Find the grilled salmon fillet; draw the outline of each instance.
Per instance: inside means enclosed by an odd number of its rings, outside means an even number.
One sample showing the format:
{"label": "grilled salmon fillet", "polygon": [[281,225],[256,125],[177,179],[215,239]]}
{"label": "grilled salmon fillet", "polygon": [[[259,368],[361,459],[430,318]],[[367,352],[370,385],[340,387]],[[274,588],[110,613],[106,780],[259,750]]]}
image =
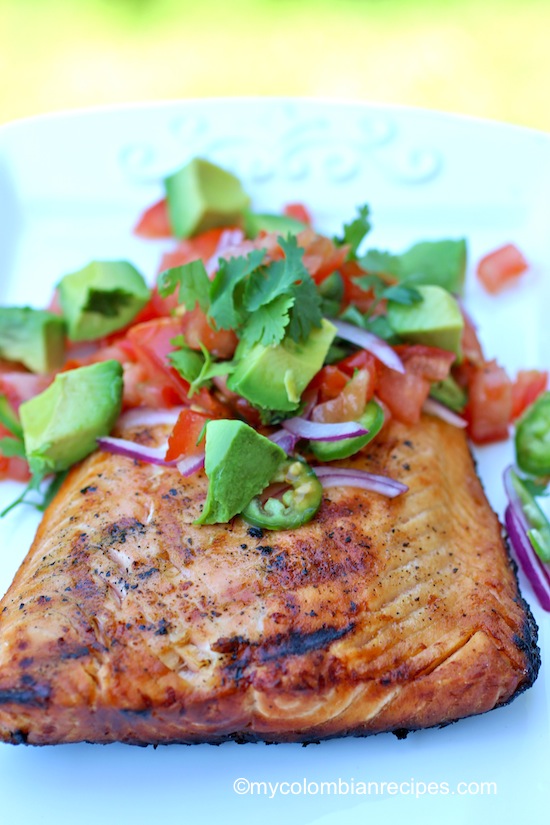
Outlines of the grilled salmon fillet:
{"label": "grilled salmon fillet", "polygon": [[[45,515],[32,547],[0,605],[0,740],[41,744],[79,741],[145,743],[245,741],[310,741],[332,736],[408,730],[443,724],[504,704],[535,681],[539,665],[535,623],[520,593],[497,518],[491,511],[475,471],[464,432],[427,415],[415,428],[392,422],[365,451],[337,464],[384,473],[409,485],[409,492],[395,499],[347,487],[326,490],[318,517],[295,531],[264,532],[235,517],[228,525],[196,526],[208,483],[202,472],[185,479],[175,470],[98,452],[73,469]],[[154,446],[166,437],[166,429],[140,427],[124,435]]]}

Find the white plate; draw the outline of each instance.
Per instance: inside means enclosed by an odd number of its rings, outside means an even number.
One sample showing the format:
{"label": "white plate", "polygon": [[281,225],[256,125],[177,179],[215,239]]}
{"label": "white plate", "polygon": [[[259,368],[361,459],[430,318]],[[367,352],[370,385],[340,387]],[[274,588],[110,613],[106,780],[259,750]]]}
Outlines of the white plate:
{"label": "white plate", "polygon": [[[513,371],[520,367],[549,367],[550,235],[548,228],[550,180],[550,138],[546,135],[501,125],[415,110],[291,100],[223,101],[159,104],[40,118],[9,125],[0,131],[0,303],[45,304],[58,277],[96,258],[130,258],[152,278],[165,243],[139,241],[130,232],[139,212],[161,194],[159,178],[196,153],[233,169],[244,181],[258,210],[275,210],[288,201],[301,200],[310,205],[319,229],[334,231],[366,200],[371,205],[375,224],[371,244],[398,250],[417,239],[467,236],[473,262],[484,252],[509,240],[517,243],[533,265],[520,284],[495,299],[484,294],[469,271],[466,304],[479,323],[484,346]],[[544,665],[536,685],[509,706],[440,730],[419,731],[400,742],[390,734],[363,739],[340,739],[305,748],[295,745],[238,745],[150,748],[78,745],[38,749],[0,745],[0,800],[4,821],[29,820],[39,813],[42,823],[145,823],[161,817],[173,821],[281,822],[366,823],[379,814],[391,822],[419,822],[438,814],[449,823],[480,822],[487,817],[538,821],[548,799],[549,695],[547,671]],[[298,784],[271,795],[235,794],[232,783],[239,778],[267,782],[348,782],[411,783],[409,793],[357,794],[305,794]],[[39,519],[29,508],[18,508],[0,523],[0,589],[4,592],[28,548]],[[512,454],[510,444],[477,450],[482,476],[494,507],[501,513],[504,501],[499,473]],[[549,620],[533,603],[531,587],[521,580],[540,626],[542,655],[550,655]],[[498,793],[461,795],[458,782],[496,783]],[[449,793],[414,794],[420,783],[448,783]],[[0,484],[0,507],[14,495],[15,485]]]}

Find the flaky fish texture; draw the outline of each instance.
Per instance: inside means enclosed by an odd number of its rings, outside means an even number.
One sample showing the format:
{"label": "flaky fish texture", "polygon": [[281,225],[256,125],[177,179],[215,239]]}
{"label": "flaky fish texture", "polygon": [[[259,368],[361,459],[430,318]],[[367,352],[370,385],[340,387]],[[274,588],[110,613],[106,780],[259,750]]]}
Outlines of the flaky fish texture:
{"label": "flaky fish texture", "polygon": [[[534,620],[521,597],[498,521],[486,502],[463,432],[427,415],[414,429],[393,423],[363,452],[338,464],[383,473],[409,484],[409,492],[393,500],[354,488],[327,489],[317,518],[295,531],[263,532],[236,518],[224,525],[195,526],[208,486],[203,472],[183,479],[176,469],[158,467],[103,453],[95,453],[72,471],[45,516],[32,547],[0,605],[0,740],[16,743],[107,742],[150,743],[244,741],[311,741],[333,736],[409,730],[447,723],[500,706],[533,683],[540,665]],[[162,427],[140,428],[125,434],[145,444],[158,444],[167,436]]]}

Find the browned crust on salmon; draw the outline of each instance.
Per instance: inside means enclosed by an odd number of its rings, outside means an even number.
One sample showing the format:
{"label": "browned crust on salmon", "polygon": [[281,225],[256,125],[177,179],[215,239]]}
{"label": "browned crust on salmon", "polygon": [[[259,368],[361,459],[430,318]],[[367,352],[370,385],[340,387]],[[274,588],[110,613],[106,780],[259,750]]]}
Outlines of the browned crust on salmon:
{"label": "browned crust on salmon", "polygon": [[[0,740],[38,744],[84,741],[146,743],[244,741],[311,741],[333,736],[408,730],[443,724],[500,706],[533,683],[540,666],[535,623],[521,596],[497,517],[492,513],[476,474],[463,432],[428,416],[414,429],[392,423],[365,452],[339,463],[383,473],[409,484],[409,492],[393,500],[352,488],[327,489],[317,519],[295,531],[263,533],[236,518],[228,525],[194,525],[207,491],[203,473],[184,479],[176,471],[98,452],[73,470],[44,517],[33,545],[0,606]],[[163,429],[139,429],[131,436],[152,445],[164,437]]]}

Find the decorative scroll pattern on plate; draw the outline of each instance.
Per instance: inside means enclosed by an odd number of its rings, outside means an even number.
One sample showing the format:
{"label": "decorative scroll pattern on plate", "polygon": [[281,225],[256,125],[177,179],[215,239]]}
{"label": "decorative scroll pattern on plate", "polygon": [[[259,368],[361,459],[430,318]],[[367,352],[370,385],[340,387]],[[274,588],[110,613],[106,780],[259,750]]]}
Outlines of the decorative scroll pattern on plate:
{"label": "decorative scroll pattern on plate", "polygon": [[275,106],[271,100],[268,106],[249,107],[245,111],[247,116],[237,122],[217,121],[199,111],[176,116],[168,125],[167,134],[161,134],[157,145],[146,142],[125,146],[120,155],[123,170],[132,180],[156,181],[195,155],[201,155],[233,171],[244,179],[259,184],[271,181],[305,182],[310,179],[333,185],[345,184],[364,173],[374,164],[387,180],[395,184],[426,184],[438,176],[443,166],[443,158],[440,152],[431,146],[417,146],[397,125],[391,114],[356,112],[352,116],[344,109],[342,122],[309,112],[301,112],[299,107],[289,103]]}

